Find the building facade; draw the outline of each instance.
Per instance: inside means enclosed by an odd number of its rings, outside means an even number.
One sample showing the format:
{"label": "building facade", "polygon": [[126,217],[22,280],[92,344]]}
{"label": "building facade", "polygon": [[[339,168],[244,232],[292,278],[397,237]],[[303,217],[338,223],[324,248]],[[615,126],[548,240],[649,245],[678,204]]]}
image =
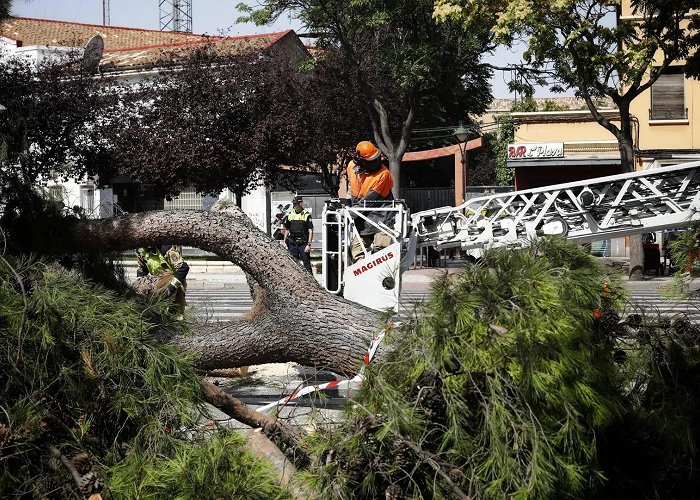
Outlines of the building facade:
{"label": "building facade", "polygon": [[[515,129],[514,140],[507,150],[507,165],[514,169],[516,189],[526,189],[622,173],[617,139],[595,121],[583,101],[568,103],[570,110],[541,112],[512,113]],[[684,61],[680,60],[672,63],[651,86],[633,101],[630,109],[632,116],[635,168],[642,170],[700,160],[700,82],[684,76]],[[622,0],[618,7],[619,20],[642,21],[642,17],[635,13],[631,0]],[[619,125],[619,113],[609,103],[599,107],[604,117]],[[628,254],[628,247],[619,239],[610,242],[612,256]],[[662,59],[658,56],[654,66],[659,67]]]}
{"label": "building facade", "polygon": [[[259,52],[281,54],[293,61],[309,56],[299,37],[292,31],[233,37],[199,35],[190,33],[160,31],[27,18],[9,18],[0,23],[0,58],[21,57],[31,62],[37,69],[48,63],[56,63],[77,56],[90,57],[90,39],[100,36],[103,48],[94,60],[96,77],[117,79],[121,82],[135,85],[158,73],[158,64],[175,64],[201,50],[214,54],[227,56]],[[48,195],[70,207],[79,206],[90,216],[101,217],[128,212],[169,209],[210,209],[218,198],[200,194],[188,188],[171,200],[140,193],[137,186],[128,177],[118,176],[111,179],[108,186],[97,186],[92,178],[75,179],[60,183],[48,181]],[[260,229],[269,232],[271,215],[269,191],[260,185],[242,198],[241,206]],[[218,197],[233,202],[234,196],[225,189]]]}
{"label": "building facade", "polygon": [[[685,77],[684,72],[685,61],[680,60],[672,63],[651,87],[632,102],[631,111],[638,122],[637,169],[645,169],[700,160],[700,80]],[[622,0],[621,5],[621,19],[635,21],[641,19],[634,10],[630,0]],[[661,57],[657,53],[656,67],[660,67]],[[683,23],[687,26],[691,21],[688,15]]]}
{"label": "building facade", "polygon": [[[508,146],[507,159],[508,167],[515,169],[515,189],[526,189],[581,180],[589,178],[621,173],[620,157],[617,142],[613,135],[596,123],[588,110],[575,110],[571,111],[554,111],[531,113],[512,113],[515,126],[514,143]],[[606,110],[602,113],[613,122],[619,116],[615,110]]]}

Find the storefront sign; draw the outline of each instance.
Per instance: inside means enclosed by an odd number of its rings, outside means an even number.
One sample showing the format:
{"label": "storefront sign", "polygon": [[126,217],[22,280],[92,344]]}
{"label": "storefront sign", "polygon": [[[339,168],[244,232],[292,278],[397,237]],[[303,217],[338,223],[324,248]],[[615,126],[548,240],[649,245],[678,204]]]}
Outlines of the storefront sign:
{"label": "storefront sign", "polygon": [[560,158],[564,157],[564,143],[527,143],[523,144],[508,144],[508,159],[521,159],[544,158]]}

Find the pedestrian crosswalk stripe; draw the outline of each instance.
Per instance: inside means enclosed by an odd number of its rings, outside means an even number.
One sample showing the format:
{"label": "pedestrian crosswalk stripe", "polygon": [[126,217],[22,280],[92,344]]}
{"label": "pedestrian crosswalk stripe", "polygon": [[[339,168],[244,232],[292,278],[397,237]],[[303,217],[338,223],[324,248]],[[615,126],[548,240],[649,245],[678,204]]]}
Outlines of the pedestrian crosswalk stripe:
{"label": "pedestrian crosswalk stripe", "polygon": [[[187,291],[187,302],[191,310],[211,319],[229,320],[241,316],[250,310],[253,304],[248,286],[243,284],[238,288],[214,289],[191,289]],[[629,300],[624,312],[629,313],[644,311],[647,316],[659,314],[668,317],[682,314],[695,321],[700,321],[700,300],[692,299],[675,299],[662,296],[658,291],[642,290],[638,291],[632,290],[629,295]],[[410,314],[416,304],[428,298],[431,290],[403,289],[401,295],[400,315]]]}

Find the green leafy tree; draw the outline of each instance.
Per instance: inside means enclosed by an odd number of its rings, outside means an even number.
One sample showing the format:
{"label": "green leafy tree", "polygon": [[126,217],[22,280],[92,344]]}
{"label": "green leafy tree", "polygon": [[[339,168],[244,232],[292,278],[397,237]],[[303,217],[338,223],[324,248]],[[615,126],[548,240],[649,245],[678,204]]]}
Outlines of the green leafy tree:
{"label": "green leafy tree", "polygon": [[[688,24],[688,17],[697,18],[694,10],[699,7],[697,0],[672,1],[662,0],[632,0],[631,5],[637,17],[619,18],[621,3],[601,0],[587,0],[545,1],[517,0],[501,2],[481,2],[465,4],[450,0],[439,0],[436,12],[437,17],[444,20],[471,19],[474,11],[486,9],[499,18],[493,32],[500,43],[510,44],[519,39],[527,40],[528,48],[524,54],[524,64],[515,68],[523,76],[526,88],[535,83],[549,85],[555,90],[575,89],[577,95],[583,98],[596,121],[618,139],[623,172],[635,171],[634,143],[630,105],[634,99],[647,90],[671,64],[681,62],[693,53],[699,42],[695,22]],[[596,98],[609,97],[620,112],[620,124],[613,123],[601,113]]]}
{"label": "green leafy tree", "polygon": [[496,116],[493,123],[488,125],[483,134],[483,148],[479,149],[471,158],[470,164],[475,166],[470,174],[470,183],[474,185],[485,185],[514,186],[514,170],[507,167],[507,145],[513,143],[515,129],[513,120],[510,112]]}
{"label": "green leafy tree", "polygon": [[[563,1],[517,0],[497,2],[464,3],[452,0],[439,0],[436,15],[440,20],[469,20],[476,12],[486,10],[499,19],[493,31],[499,43],[510,44],[517,40],[527,40],[528,48],[524,54],[524,64],[515,68],[523,78],[521,87],[531,88],[532,84],[551,85],[552,90],[574,89],[577,95],[583,98],[594,119],[617,139],[623,173],[635,171],[635,148],[633,132],[633,118],[630,112],[631,102],[648,89],[668,67],[689,57],[700,44],[697,28],[697,0],[670,1],[666,0],[632,0],[631,6],[637,16],[620,18],[621,3],[602,0],[567,0]],[[630,254],[630,277],[640,280],[643,276],[643,257],[641,236],[631,237]],[[596,99],[609,97],[619,111],[619,124],[612,121],[601,112]]]}
{"label": "green leafy tree", "polygon": [[480,61],[482,54],[489,50],[490,36],[486,16],[471,24],[469,29],[463,29],[451,22],[437,23],[433,16],[434,2],[430,0],[376,2],[358,2],[346,0],[301,2],[296,0],[266,0],[258,10],[239,3],[238,9],[248,14],[242,20],[252,20],[259,24],[270,23],[286,12],[296,16],[317,40],[317,47],[324,51],[332,51],[341,63],[337,78],[349,81],[368,114],[374,140],[387,157],[395,180],[394,193],[399,193],[399,171],[401,160],[408,147],[412,129],[419,123],[423,126],[453,124],[461,120],[467,121],[468,113],[482,113],[491,98],[487,82],[490,72]]}
{"label": "green leafy tree", "polygon": [[511,115],[507,114],[496,118],[498,126],[497,132],[494,133],[494,139],[493,152],[496,157],[497,161],[496,180],[498,185],[514,185],[515,177],[513,169],[507,167],[507,153],[508,145],[513,142],[515,134],[515,126]]}

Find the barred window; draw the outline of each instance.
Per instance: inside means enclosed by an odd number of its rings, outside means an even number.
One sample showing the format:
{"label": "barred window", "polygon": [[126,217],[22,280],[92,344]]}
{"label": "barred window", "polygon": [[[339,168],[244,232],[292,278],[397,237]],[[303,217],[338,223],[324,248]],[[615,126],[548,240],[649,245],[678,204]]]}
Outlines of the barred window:
{"label": "barred window", "polygon": [[651,101],[650,120],[664,120],[687,119],[684,90],[685,84],[685,80],[682,67],[673,67],[665,70],[651,88]]}
{"label": "barred window", "polygon": [[53,185],[47,187],[46,195],[47,199],[58,202],[64,202],[64,190],[63,186],[59,185]]}
{"label": "barred window", "polygon": [[203,205],[203,198],[202,194],[196,192],[194,188],[186,188],[176,197],[169,201],[167,198],[164,202],[164,210],[201,210]]}
{"label": "barred window", "polygon": [[91,212],[94,210],[95,188],[93,185],[84,185],[80,187],[80,207],[84,209],[87,212]]}

